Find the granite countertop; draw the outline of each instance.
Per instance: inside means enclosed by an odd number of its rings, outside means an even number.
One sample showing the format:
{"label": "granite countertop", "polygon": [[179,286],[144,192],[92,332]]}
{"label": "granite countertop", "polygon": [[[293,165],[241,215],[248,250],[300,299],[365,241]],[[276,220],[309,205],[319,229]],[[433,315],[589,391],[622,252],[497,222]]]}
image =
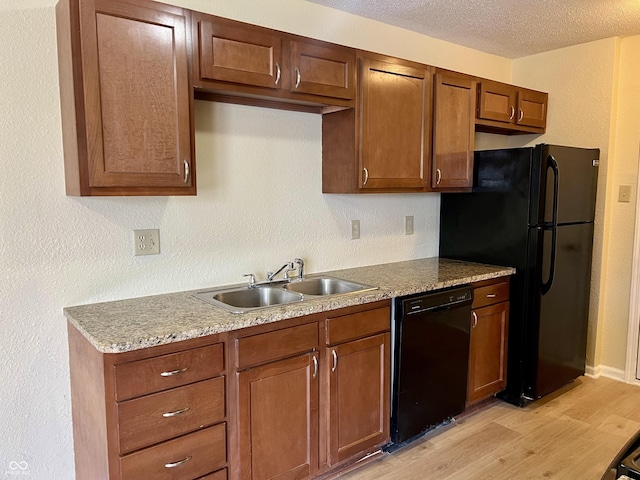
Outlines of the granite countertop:
{"label": "granite countertop", "polygon": [[64,308],[66,318],[102,353],[119,353],[274,322],[279,320],[392,298],[490,279],[513,274],[516,269],[445,259],[436,257],[326,272],[322,274],[375,286],[380,289],[366,292],[310,299],[302,302],[256,310],[242,314],[235,314],[195,298],[193,294],[204,289]]}

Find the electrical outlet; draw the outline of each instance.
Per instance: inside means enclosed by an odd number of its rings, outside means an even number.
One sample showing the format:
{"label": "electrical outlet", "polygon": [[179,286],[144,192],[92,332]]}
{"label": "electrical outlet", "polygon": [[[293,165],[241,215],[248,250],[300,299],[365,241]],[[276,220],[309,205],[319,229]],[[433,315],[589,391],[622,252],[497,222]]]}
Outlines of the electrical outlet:
{"label": "electrical outlet", "polygon": [[360,221],[358,220],[352,220],[351,223],[351,231],[352,239],[359,239],[360,237]]}
{"label": "electrical outlet", "polygon": [[134,230],[134,256],[144,255],[159,254],[160,250],[159,229],[148,229],[146,230]]}
{"label": "electrical outlet", "polygon": [[414,217],[412,216],[405,216],[405,235],[413,235],[414,233]]}

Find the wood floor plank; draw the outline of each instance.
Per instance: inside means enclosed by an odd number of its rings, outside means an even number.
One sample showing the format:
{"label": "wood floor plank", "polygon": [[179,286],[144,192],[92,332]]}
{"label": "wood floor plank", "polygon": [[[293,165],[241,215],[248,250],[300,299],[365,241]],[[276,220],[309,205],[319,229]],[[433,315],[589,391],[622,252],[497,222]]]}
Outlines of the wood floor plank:
{"label": "wood floor plank", "polygon": [[436,429],[404,448],[340,477],[343,480],[571,480],[599,479],[611,460],[624,445],[640,428],[640,388],[605,378],[594,379],[582,377],[569,386],[556,393],[521,408],[499,402],[441,428]]}

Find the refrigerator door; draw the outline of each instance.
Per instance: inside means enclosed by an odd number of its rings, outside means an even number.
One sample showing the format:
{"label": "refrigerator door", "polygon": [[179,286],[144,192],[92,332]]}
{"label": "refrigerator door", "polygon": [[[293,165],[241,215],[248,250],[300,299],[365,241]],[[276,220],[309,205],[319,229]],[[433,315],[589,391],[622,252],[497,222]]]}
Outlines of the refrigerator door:
{"label": "refrigerator door", "polygon": [[599,149],[587,149],[541,144],[536,147],[534,157],[539,178],[534,180],[531,185],[532,189],[531,193],[533,201],[530,222],[532,226],[589,222],[594,220],[599,154]]}
{"label": "refrigerator door", "polygon": [[588,323],[592,249],[593,222],[555,227],[530,229],[530,240],[532,268],[537,274],[532,277],[534,284],[529,287],[531,297],[526,333],[528,354],[524,356],[525,385],[524,392],[526,396],[535,399],[552,392],[585,373],[586,342]]}

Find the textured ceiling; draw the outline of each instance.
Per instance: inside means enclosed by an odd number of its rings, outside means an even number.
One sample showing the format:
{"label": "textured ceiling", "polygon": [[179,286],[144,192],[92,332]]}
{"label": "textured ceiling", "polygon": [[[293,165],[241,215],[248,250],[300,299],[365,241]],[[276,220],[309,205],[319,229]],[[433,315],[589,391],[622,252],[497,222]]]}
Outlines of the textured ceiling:
{"label": "textured ceiling", "polygon": [[309,1],[421,33],[436,38],[508,58],[517,58],[541,52],[615,36],[627,36],[640,34],[640,0],[321,0]]}

